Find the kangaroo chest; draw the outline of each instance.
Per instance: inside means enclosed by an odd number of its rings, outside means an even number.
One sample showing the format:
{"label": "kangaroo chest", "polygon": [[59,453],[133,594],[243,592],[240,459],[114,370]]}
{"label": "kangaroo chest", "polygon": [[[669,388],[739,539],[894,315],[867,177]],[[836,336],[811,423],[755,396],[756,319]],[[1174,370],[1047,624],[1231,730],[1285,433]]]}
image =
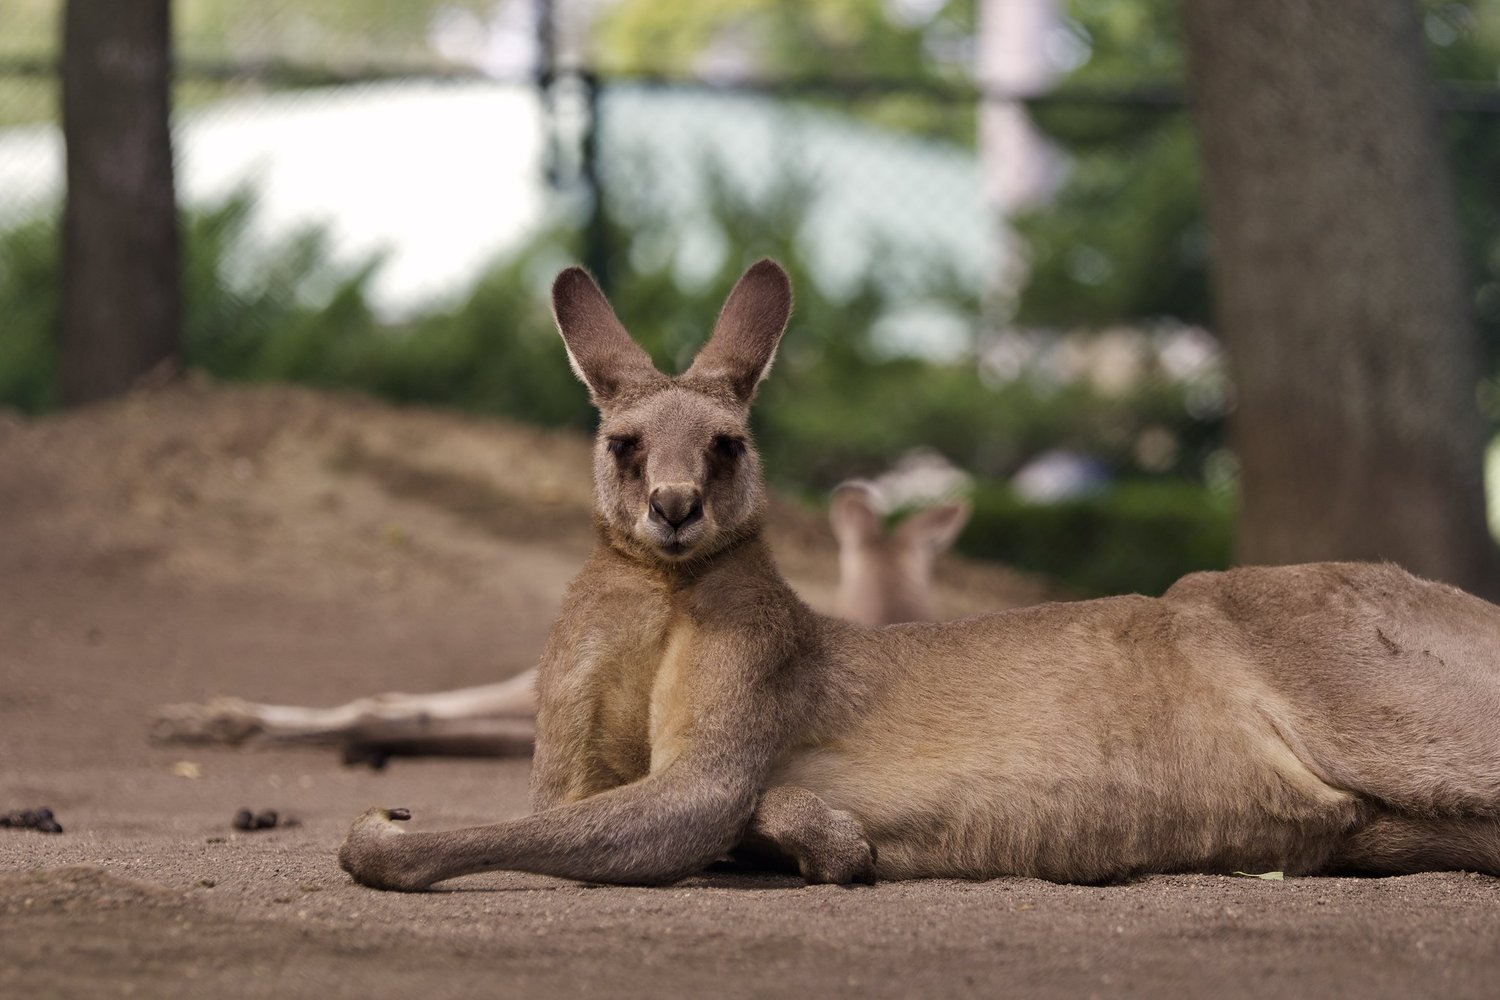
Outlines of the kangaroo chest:
{"label": "kangaroo chest", "polygon": [[677,756],[690,713],[687,694],[694,634],[692,624],[682,616],[667,614],[637,621],[634,626],[619,629],[599,643],[599,654],[590,665],[588,683],[584,686],[593,770],[600,772],[606,786],[629,783],[661,768]]}

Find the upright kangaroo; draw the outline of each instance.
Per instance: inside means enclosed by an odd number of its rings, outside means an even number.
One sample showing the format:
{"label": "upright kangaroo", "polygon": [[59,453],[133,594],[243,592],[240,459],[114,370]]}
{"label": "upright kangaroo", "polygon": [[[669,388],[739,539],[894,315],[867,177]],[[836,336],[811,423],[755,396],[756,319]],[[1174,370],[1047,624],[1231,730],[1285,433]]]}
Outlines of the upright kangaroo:
{"label": "upright kangaroo", "polygon": [[553,287],[553,309],[573,366],[602,414],[595,456],[597,548],[572,586],[541,661],[532,816],[478,828],[409,834],[393,823],[405,810],[371,809],[356,821],[339,854],[343,867],[367,886],[412,891],[463,874],[509,868],[601,882],[671,883],[738,846],[795,862],[810,881],[1020,874],[1087,883],[1156,871],[1408,872],[1459,867],[1500,872],[1500,608],[1387,565],[1326,564],[1189,575],[1158,599],[1134,596],[1047,605],[944,623],[865,628],[811,613],[777,574],[761,536],[765,492],[745,417],[791,311],[790,283],[773,261],[748,269],[727,300],[708,343],[683,375],[658,373],[583,270],[564,270]]}

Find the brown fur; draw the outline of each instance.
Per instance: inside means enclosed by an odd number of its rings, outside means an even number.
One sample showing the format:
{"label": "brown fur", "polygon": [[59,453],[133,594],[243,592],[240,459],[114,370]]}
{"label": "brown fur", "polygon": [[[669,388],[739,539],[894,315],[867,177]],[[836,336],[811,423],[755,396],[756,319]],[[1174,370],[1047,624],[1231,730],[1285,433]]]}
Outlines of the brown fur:
{"label": "brown fur", "polygon": [[[1066,881],[1101,881],[1149,871],[1409,871],[1462,866],[1500,874],[1500,608],[1389,566],[1345,564],[1250,569],[1186,577],[1161,598],[1127,597],[1035,607],[951,623],[865,628],[811,613],[779,577],[760,534],[765,492],[744,423],[756,383],[766,370],[790,308],[790,289],[778,266],[761,261],[739,283],[698,361],[676,380],[661,375],[620,340],[624,331],[582,271],[567,270],[553,289],[560,331],[602,415],[595,460],[597,549],[572,587],[542,659],[532,817],[468,830],[404,834],[380,808],[359,818],[339,854],[344,868],[365,885],[410,891],[462,874],[508,867],[594,881],[667,883],[698,869],[738,844],[787,857],[812,877],[887,877],[1031,875]],[[660,490],[669,494],[670,518],[653,513]]]}

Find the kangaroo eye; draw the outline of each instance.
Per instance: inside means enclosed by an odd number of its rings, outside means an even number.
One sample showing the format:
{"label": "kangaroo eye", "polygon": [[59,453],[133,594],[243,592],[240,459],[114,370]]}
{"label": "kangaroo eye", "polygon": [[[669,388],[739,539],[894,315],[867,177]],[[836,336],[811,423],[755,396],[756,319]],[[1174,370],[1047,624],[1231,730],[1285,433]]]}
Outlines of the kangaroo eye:
{"label": "kangaroo eye", "polygon": [[713,439],[713,449],[716,454],[725,459],[732,460],[739,458],[745,452],[746,444],[743,439],[728,435],[719,435]]}
{"label": "kangaroo eye", "polygon": [[639,446],[639,438],[621,436],[609,438],[607,444],[608,449],[615,458],[623,460],[632,456]]}

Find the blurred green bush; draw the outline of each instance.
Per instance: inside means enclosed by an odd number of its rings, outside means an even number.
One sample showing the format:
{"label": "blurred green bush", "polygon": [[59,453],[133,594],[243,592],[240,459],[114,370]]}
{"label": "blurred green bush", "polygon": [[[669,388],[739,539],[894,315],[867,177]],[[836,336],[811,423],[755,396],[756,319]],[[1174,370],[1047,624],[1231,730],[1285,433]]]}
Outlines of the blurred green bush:
{"label": "blurred green bush", "polygon": [[1027,503],[1002,483],[982,482],[973,497],[974,516],[962,539],[964,552],[1050,575],[1084,594],[1143,593],[1157,596],[1186,572],[1227,567],[1231,557],[1233,503],[1189,481],[1164,479],[1123,482],[1095,495],[1043,505]]}

